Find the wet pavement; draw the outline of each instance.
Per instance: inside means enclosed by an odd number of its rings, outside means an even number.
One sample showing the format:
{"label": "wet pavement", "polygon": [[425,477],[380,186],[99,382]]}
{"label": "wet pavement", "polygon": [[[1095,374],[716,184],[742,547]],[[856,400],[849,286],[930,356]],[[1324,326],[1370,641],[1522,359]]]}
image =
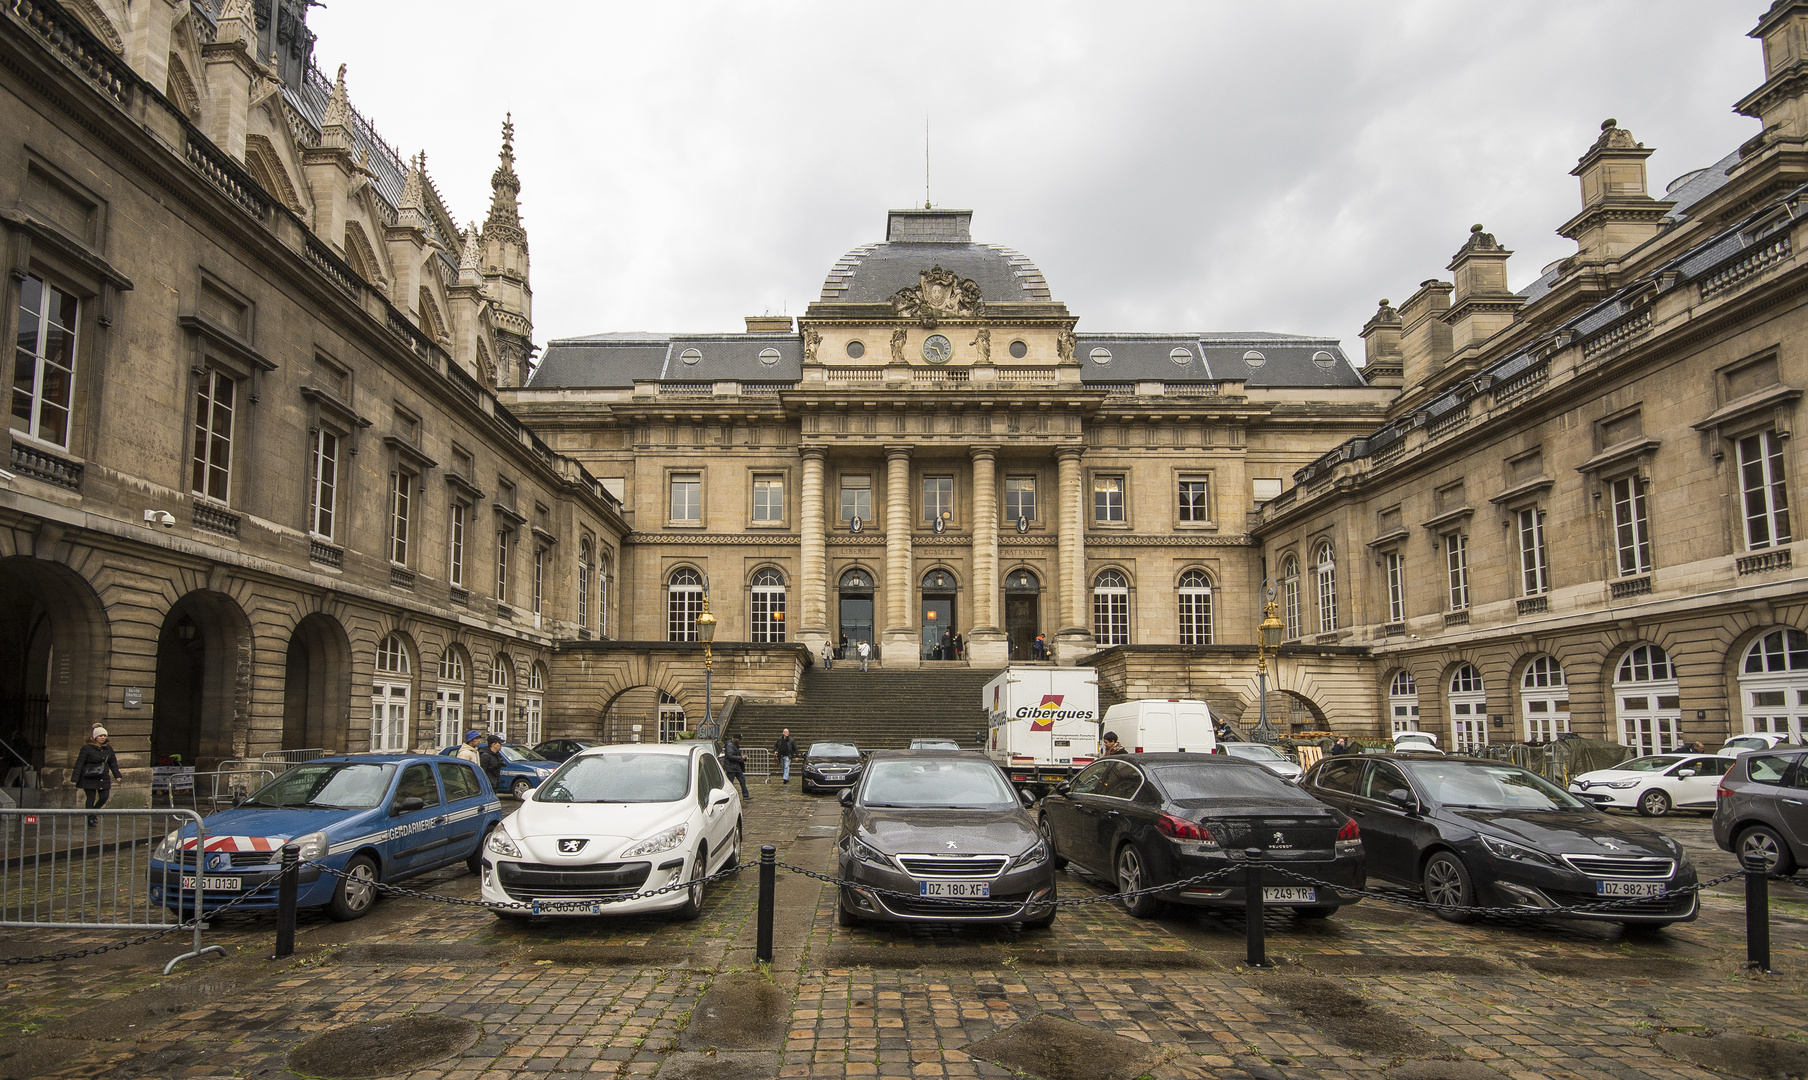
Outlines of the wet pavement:
{"label": "wet pavement", "polygon": [[[1736,880],[1707,893],[1699,921],[1629,936],[1617,924],[1510,918],[1459,926],[1371,899],[1318,922],[1275,912],[1264,920],[1272,969],[1245,968],[1241,915],[1186,912],[1141,922],[1110,902],[1064,909],[1051,929],[836,926],[833,890],[814,879],[779,873],[774,965],[755,964],[756,874],[711,888],[701,918],[685,924],[657,916],[498,920],[480,907],[390,897],[354,924],[303,912],[294,957],[272,961],[273,918],[227,915],[205,935],[229,957],[187,962],[165,979],[160,966],[187,946],[160,942],[84,960],[8,967],[0,997],[0,1076],[214,1077],[369,1076],[371,1054],[329,1049],[448,1020],[476,1026],[471,1039],[417,1040],[435,1060],[400,1061],[396,1074],[427,1080],[484,1080],[520,1076],[804,1077],[891,1076],[1195,1077],[1594,1078],[1800,1075],[1808,946],[1808,887],[1773,886],[1773,975],[1746,971],[1742,886]],[[745,809],[747,859],[769,842],[787,863],[830,871],[837,803],[770,782]],[[1684,814],[1658,823],[1688,846],[1704,878],[1734,869],[1703,818]],[[127,935],[0,929],[0,956],[25,956]],[[407,882],[411,889],[474,900],[476,880],[457,868]],[[1069,871],[1059,883],[1064,899],[1104,895],[1106,886]]]}

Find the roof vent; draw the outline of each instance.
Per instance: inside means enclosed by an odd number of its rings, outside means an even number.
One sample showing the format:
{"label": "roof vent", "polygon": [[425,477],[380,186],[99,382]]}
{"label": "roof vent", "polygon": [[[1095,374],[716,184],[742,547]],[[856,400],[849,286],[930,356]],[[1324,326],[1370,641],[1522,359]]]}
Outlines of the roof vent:
{"label": "roof vent", "polygon": [[790,333],[793,329],[793,319],[788,316],[749,316],[745,317],[746,333]]}
{"label": "roof vent", "polygon": [[911,209],[889,211],[886,238],[888,242],[947,243],[971,243],[970,222],[972,214],[970,210]]}

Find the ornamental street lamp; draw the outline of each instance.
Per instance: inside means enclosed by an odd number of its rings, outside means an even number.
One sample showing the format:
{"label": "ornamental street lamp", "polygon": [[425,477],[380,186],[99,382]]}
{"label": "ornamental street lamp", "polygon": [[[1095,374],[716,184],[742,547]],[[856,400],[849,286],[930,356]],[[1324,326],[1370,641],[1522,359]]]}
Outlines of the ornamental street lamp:
{"label": "ornamental street lamp", "polygon": [[1267,711],[1266,690],[1267,658],[1269,654],[1278,653],[1285,625],[1278,617],[1276,599],[1277,589],[1273,578],[1268,578],[1263,582],[1264,618],[1258,628],[1258,671],[1259,719],[1253,735],[1257,742],[1273,743],[1276,733],[1269,721]]}
{"label": "ornamental street lamp", "polygon": [[696,733],[699,738],[715,739],[712,705],[712,673],[713,661],[711,647],[717,624],[716,617],[710,613],[708,585],[706,579],[702,599],[702,610],[695,621],[698,637],[703,646],[706,687],[705,716]]}

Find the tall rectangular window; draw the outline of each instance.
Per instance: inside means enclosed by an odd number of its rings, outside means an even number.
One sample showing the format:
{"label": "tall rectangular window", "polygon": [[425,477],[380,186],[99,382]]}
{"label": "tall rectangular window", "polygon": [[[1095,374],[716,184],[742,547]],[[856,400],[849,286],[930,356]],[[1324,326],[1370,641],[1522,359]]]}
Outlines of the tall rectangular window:
{"label": "tall rectangular window", "polygon": [[932,523],[947,516],[951,516],[953,507],[953,477],[923,477],[923,520]]}
{"label": "tall rectangular window", "polygon": [[872,521],[871,476],[861,476],[845,476],[841,477],[840,500],[840,520],[845,523],[857,517],[864,522]]}
{"label": "tall rectangular window", "polygon": [[1300,592],[1300,582],[1297,572],[1297,567],[1293,567],[1293,572],[1283,578],[1283,604],[1285,615],[1285,634],[1287,640],[1296,640],[1302,636]]}
{"label": "tall rectangular window", "polygon": [[1624,576],[1646,573],[1653,567],[1649,540],[1646,495],[1638,476],[1627,476],[1612,482],[1611,487],[1619,575]]}
{"label": "tall rectangular window", "polygon": [[1543,528],[1543,512],[1535,507],[1519,510],[1517,516],[1523,594],[1527,596],[1541,595],[1548,591],[1549,583],[1548,565]]}
{"label": "tall rectangular window", "polygon": [[1093,479],[1094,520],[1103,523],[1120,523],[1126,521],[1124,486],[1124,478],[1120,476],[1098,476]]}
{"label": "tall rectangular window", "polygon": [[390,474],[390,558],[393,563],[406,566],[408,561],[411,525],[411,512],[415,482],[414,474],[398,469]]}
{"label": "tall rectangular window", "polygon": [[1004,494],[1005,517],[1014,523],[1020,518],[1032,523],[1037,520],[1036,490],[1036,482],[1034,477],[1006,477]]}
{"label": "tall rectangular window", "polygon": [[77,298],[35,276],[27,275],[21,284],[14,371],[11,428],[60,447],[67,447],[74,382],[73,375],[79,306]]}
{"label": "tall rectangular window", "polygon": [[783,479],[779,477],[755,477],[753,489],[753,521],[761,523],[782,523],[785,519],[784,486]]}
{"label": "tall rectangular window", "polygon": [[587,628],[591,625],[589,616],[590,608],[592,541],[586,535],[580,542],[578,560],[577,603],[577,622],[579,626]]}
{"label": "tall rectangular window", "polygon": [[228,502],[236,384],[227,374],[217,369],[209,368],[202,373],[197,394],[192,469],[192,492],[223,502]]}
{"label": "tall rectangular window", "polygon": [[1442,538],[1446,553],[1449,609],[1453,611],[1466,610],[1469,606],[1469,571],[1467,559],[1467,536],[1461,532],[1445,534]]}
{"label": "tall rectangular window", "polygon": [[1207,481],[1203,479],[1183,479],[1178,482],[1178,511],[1177,520],[1182,522],[1203,523],[1209,520],[1207,501]]}
{"label": "tall rectangular window", "polygon": [[1739,439],[1738,448],[1745,519],[1747,549],[1762,549],[1789,543],[1792,539],[1785,482],[1785,472],[1781,441],[1775,431],[1766,431]]}
{"label": "tall rectangular window", "polygon": [[701,522],[701,477],[694,474],[681,474],[672,477],[670,495],[670,520],[678,522]]}
{"label": "tall rectangular window", "polygon": [[508,603],[510,591],[510,567],[513,530],[503,529],[496,533],[496,551],[497,557],[495,597],[499,603]]}
{"label": "tall rectangular window", "polygon": [[1388,621],[1396,623],[1404,621],[1404,585],[1402,556],[1397,552],[1386,552],[1383,557],[1385,566],[1388,600]]}
{"label": "tall rectangular window", "polygon": [[313,533],[328,540],[333,540],[336,514],[336,497],[338,485],[340,440],[337,434],[321,427],[314,433],[310,448],[310,484],[308,529]]}
{"label": "tall rectangular window", "polygon": [[534,548],[532,588],[532,610],[535,615],[541,614],[543,610],[545,567],[547,550],[541,546]]}
{"label": "tall rectangular window", "polygon": [[465,548],[470,509],[469,503],[456,501],[451,504],[448,537],[448,581],[454,587],[463,588],[465,583]]}

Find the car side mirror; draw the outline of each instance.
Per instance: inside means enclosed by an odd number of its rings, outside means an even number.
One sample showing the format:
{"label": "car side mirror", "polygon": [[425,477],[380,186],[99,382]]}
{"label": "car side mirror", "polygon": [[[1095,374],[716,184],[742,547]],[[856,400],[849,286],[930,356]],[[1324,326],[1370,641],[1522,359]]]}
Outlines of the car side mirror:
{"label": "car side mirror", "polygon": [[421,797],[408,796],[400,799],[396,804],[393,812],[404,814],[419,811],[426,807],[426,803]]}
{"label": "car side mirror", "polygon": [[1019,799],[1022,805],[1027,808],[1034,805],[1035,799],[1034,795],[1029,790],[1018,790]]}
{"label": "car side mirror", "polygon": [[1385,800],[1404,810],[1413,811],[1418,810],[1418,804],[1411,792],[1406,789],[1393,789],[1385,793]]}
{"label": "car side mirror", "polygon": [[1053,790],[1054,794],[1061,796],[1066,796],[1070,794],[1072,790],[1072,784],[1068,782],[1063,782],[1056,785]]}
{"label": "car side mirror", "polygon": [[1691,769],[1685,769],[1680,771],[1675,775],[1679,778],[1687,778],[1696,776],[1698,774],[1697,770]]}
{"label": "car side mirror", "polygon": [[839,802],[844,806],[852,806],[854,799],[854,792],[852,788],[844,788],[838,795]]}

